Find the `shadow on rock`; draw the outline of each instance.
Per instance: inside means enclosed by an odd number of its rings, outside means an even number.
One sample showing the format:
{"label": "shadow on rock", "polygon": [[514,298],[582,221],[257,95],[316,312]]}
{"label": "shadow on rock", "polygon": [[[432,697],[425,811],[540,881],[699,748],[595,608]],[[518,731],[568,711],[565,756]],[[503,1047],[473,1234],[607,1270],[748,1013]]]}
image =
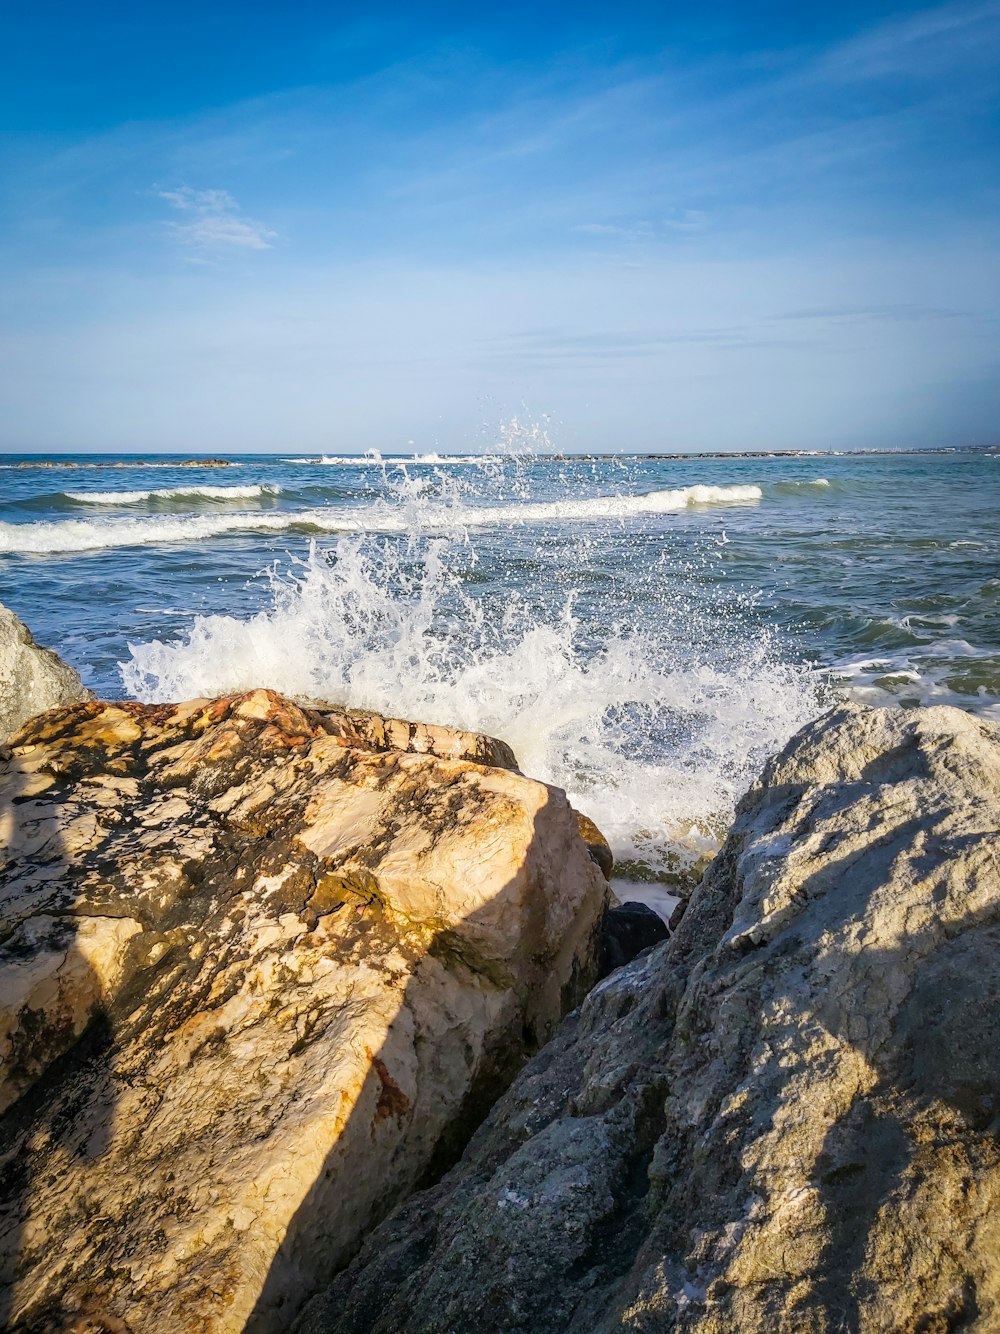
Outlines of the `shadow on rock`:
{"label": "shadow on rock", "polygon": [[371,1236],[353,1264],[299,1322],[301,1334],[437,1334],[487,1323],[493,1334],[621,1330],[699,1334],[927,1334],[1000,1328],[1000,1050],[994,1038],[1000,990],[1000,731],[952,709],[904,712],[838,710],[803,730],[743,801],[728,840],[669,943],[603,982],[504,1096],[455,1169],[434,1189],[405,1203]]}
{"label": "shadow on rock", "polygon": [[485,1108],[591,984],[606,883],[587,853],[564,795],[512,772],[463,758],[464,735],[424,728],[418,753],[372,748],[344,711],[303,710],[269,691],[161,707],[91,702],[33,720],[6,761],[4,865],[8,1108],[5,1119],[7,1327],[30,1334],[63,1330],[172,1334],[183,1326],[227,1334],[287,1330],[298,1306],[350,1258],[361,1236],[417,1185],[435,1178],[454,1161]]}
{"label": "shadow on rock", "polygon": [[[107,1151],[114,1125],[113,1036],[104,1004],[104,979],[91,960],[100,935],[90,932],[80,939],[80,919],[62,839],[64,786],[52,775],[25,770],[7,748],[0,748],[0,881],[3,887],[0,957],[0,1073],[0,1327],[11,1330],[62,1331],[78,1320],[101,1316],[86,1290],[77,1290],[51,1307],[28,1279],[39,1250],[52,1245],[44,1227],[32,1215],[33,1192],[40,1176],[58,1173],[63,1163],[91,1164]],[[27,1296],[33,1299],[33,1313],[27,1325],[18,1317]],[[58,1087],[65,1093],[57,1102],[53,1094]]]}

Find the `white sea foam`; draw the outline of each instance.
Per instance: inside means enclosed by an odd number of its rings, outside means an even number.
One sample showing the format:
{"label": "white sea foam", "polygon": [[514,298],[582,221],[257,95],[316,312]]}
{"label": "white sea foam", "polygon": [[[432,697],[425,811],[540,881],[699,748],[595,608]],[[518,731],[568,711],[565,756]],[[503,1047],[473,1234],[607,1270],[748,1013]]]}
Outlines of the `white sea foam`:
{"label": "white sea foam", "polygon": [[307,456],[279,459],[279,462],[297,465],[340,465],[347,466],[370,465],[380,465],[383,457],[379,451],[373,450],[361,455],[329,455]]}
{"label": "white sea foam", "polygon": [[815,488],[826,489],[830,488],[832,484],[830,480],[824,477],[805,479],[785,479],[772,483],[773,489],[783,492],[796,492],[806,489]]}
{"label": "white sea foam", "polygon": [[62,493],[69,499],[77,503],[115,506],[137,504],[152,500],[181,500],[192,498],[233,501],[258,498],[265,495],[277,495],[283,489],[276,485],[263,484],[239,486],[183,486],[175,488],[141,490],[69,492]]}
{"label": "white sea foam", "polygon": [[758,501],[763,497],[761,487],[753,485],[715,486],[711,485],[695,485],[687,487],[663,490],[637,495],[620,495],[548,502],[518,504],[506,507],[469,508],[462,513],[465,524],[478,526],[502,523],[528,523],[584,520],[620,519],[643,514],[665,513],[684,509],[690,506],[721,504],[737,504]]}
{"label": "white sea foam", "polygon": [[413,504],[420,491],[399,491],[404,503],[378,504],[351,510],[330,506],[269,513],[236,513],[45,521],[18,524],[0,523],[0,552],[60,553],[183,541],[200,541],[242,531],[282,532],[296,529],[336,533],[448,532],[461,528],[626,519],[641,515],[673,512],[692,506],[754,502],[762,497],[758,486],[693,486],[639,495],[617,495],[584,499],[483,507],[463,505],[454,491],[438,502],[428,500]]}
{"label": "white sea foam", "polygon": [[[417,528],[403,538],[342,536],[329,552],[313,547],[307,560],[272,578],[272,604],[246,619],[225,615],[196,617],[180,640],[129,645],[132,658],[121,667],[126,690],[144,700],[208,695],[265,685],[293,695],[315,697],[499,735],[512,744],[525,772],[564,787],[575,805],[599,822],[619,856],[640,857],[656,867],[692,859],[715,846],[737,798],[760,765],[818,706],[803,672],[782,663],[768,634],[747,628],[738,605],[693,607],[671,592],[674,564],[665,557],[654,577],[666,582],[637,627],[634,605],[602,622],[601,641],[595,645],[593,621],[578,622],[571,587],[561,603],[541,610],[530,594],[508,593],[491,601],[463,577],[475,554],[465,530],[430,538]],[[567,569],[581,568],[588,555],[583,542]]]}
{"label": "white sea foam", "polygon": [[[912,645],[906,649],[875,656],[846,656],[816,674],[832,679],[840,690],[862,703],[872,706],[888,706],[911,701],[927,706],[944,704],[975,711],[978,716],[1000,722],[1000,703],[995,702],[995,687],[988,688],[984,676],[995,682],[999,656],[989,648],[978,648],[964,639],[944,639]],[[946,623],[956,618],[935,618]]]}

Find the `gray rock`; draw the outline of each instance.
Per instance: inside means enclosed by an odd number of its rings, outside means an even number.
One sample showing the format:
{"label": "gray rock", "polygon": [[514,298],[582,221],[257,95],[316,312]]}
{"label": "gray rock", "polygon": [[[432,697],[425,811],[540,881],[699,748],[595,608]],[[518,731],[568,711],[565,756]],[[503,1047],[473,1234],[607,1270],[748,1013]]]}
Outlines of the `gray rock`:
{"label": "gray rock", "polygon": [[0,743],[5,741],[33,716],[47,709],[94,698],[83,685],[77,673],[50,650],[37,645],[29,630],[15,614],[0,603]]}
{"label": "gray rock", "polygon": [[884,1334],[1000,1328],[1000,729],[956,710],[870,711],[844,707],[811,724],[773,761],[739,807],[731,834],[669,941],[601,983],[512,1085],[446,1178],[398,1208],[371,1236],[351,1267],[301,1316],[297,1334],[453,1334],[473,1328],[503,1334],[695,1331],[699,1334]]}

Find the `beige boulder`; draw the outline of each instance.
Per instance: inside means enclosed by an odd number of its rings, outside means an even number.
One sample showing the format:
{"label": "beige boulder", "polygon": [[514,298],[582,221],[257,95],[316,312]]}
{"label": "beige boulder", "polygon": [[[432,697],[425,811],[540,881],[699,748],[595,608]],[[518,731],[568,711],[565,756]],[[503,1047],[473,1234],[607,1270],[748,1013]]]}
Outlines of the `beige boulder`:
{"label": "beige boulder", "polygon": [[810,725],[774,760],[738,808],[732,831],[669,943],[600,984],[504,1096],[449,1176],[400,1207],[369,1239],[350,1268],[300,1319],[298,1334],[435,1334],[481,1328],[499,1334],[689,1331],[693,1334],[930,1334],[1000,1330],[1000,728],[948,707],[908,712],[843,707]]}
{"label": "beige boulder", "polygon": [[129,1330],[146,1334],[287,1329],[298,1305],[349,1258],[361,1235],[406,1194],[450,1165],[492,1101],[590,984],[606,884],[587,852],[563,792],[477,760],[491,750],[486,739],[436,729],[407,732],[327,706],[314,711],[259,690],[248,695],[162,706],[89,702],[40,716],[14,737],[0,765],[0,886],[3,896],[0,1016],[0,1170],[3,1174],[1,1326],[17,1330]]}
{"label": "beige boulder", "polygon": [[0,604],[0,744],[30,718],[47,709],[92,698],[91,693],[83,686],[78,674],[52,651],[38,645],[23,622],[6,607]]}

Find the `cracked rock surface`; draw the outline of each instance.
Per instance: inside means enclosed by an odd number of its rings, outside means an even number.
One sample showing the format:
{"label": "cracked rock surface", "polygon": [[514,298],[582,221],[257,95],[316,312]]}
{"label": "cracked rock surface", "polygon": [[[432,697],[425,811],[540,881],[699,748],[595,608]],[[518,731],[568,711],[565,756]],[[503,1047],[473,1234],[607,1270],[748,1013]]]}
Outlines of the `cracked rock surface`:
{"label": "cracked rock surface", "polygon": [[601,983],[502,1097],[456,1167],[433,1188],[412,1196],[371,1236],[345,1275],[307,1307],[297,1334],[461,1334],[474,1328],[504,1334],[686,1331],[692,1334],[995,1334],[1000,1320],[1000,728],[954,709],[875,710],[840,707],[801,731],[740,804],[731,833],[669,942]]}
{"label": "cracked rock surface", "polygon": [[298,706],[266,690],[163,707],[86,702],[44,714],[25,726],[0,753],[0,1172],[0,1326],[20,1331],[131,1331],[135,1334],[286,1330],[300,1304],[350,1256],[363,1233],[414,1187],[440,1176],[527,1055],[539,1048],[594,978],[596,937],[607,892],[563,793],[518,774],[508,748],[491,739],[321,706]]}

